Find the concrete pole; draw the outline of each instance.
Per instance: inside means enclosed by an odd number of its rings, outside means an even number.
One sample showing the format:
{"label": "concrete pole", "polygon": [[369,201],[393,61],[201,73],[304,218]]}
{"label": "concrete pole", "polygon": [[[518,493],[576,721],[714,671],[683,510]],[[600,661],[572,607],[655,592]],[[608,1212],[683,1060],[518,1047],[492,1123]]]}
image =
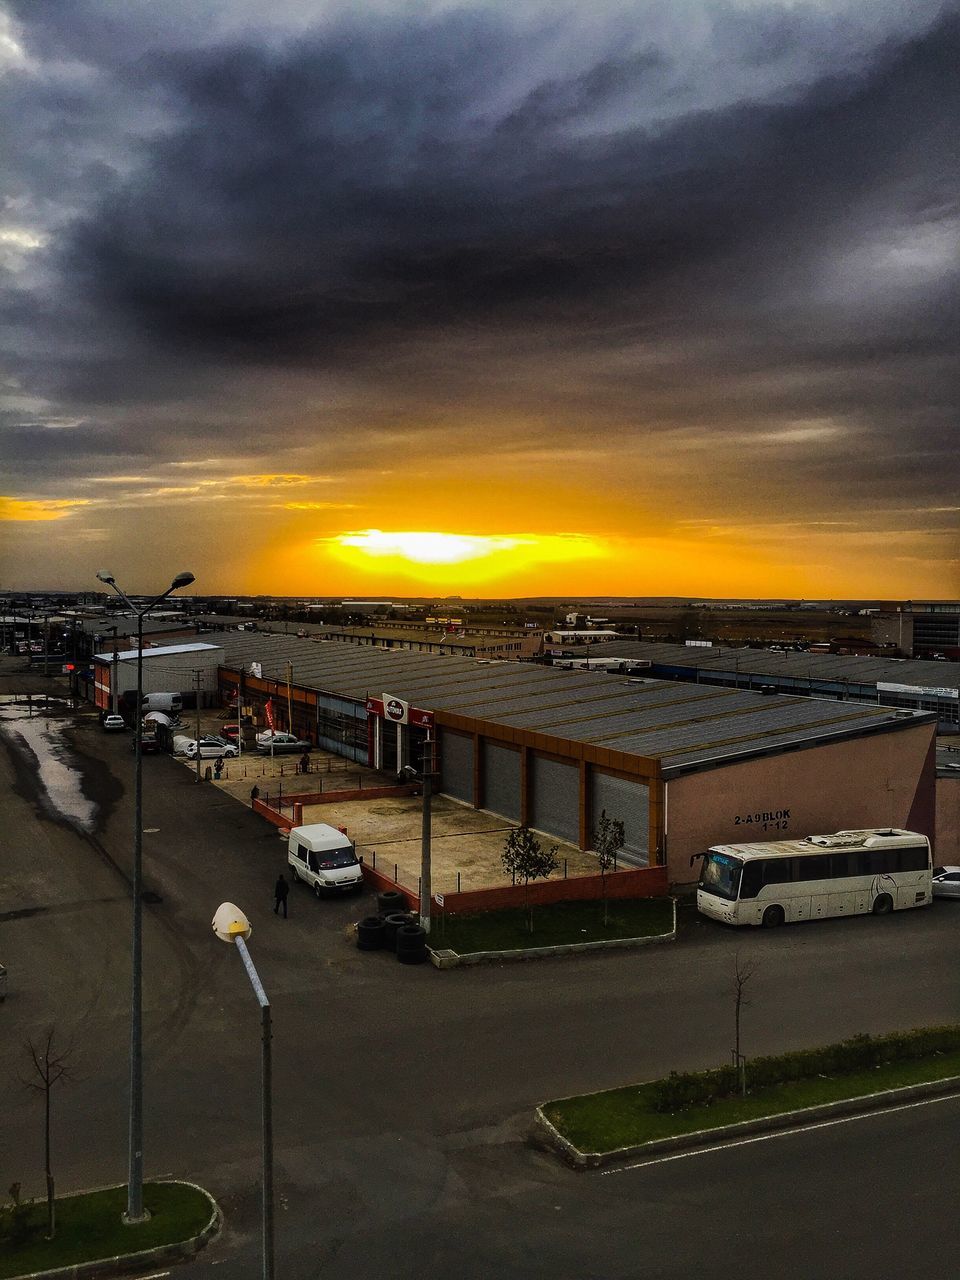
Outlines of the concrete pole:
{"label": "concrete pole", "polygon": [[201,783],[201,759],[200,742],[201,730],[200,707],[200,671],[196,671],[196,744],[196,773],[195,782]]}
{"label": "concrete pole", "polygon": [[262,1280],[274,1280],[274,1234],[272,1087],[272,1029],[270,1004],[243,937],[237,936],[236,943],[261,1010],[261,1114],[262,1148]]}
{"label": "concrete pole", "polygon": [[432,743],[428,733],[425,744],[421,772],[423,782],[422,791],[421,887],[420,898],[420,924],[429,935],[430,930],[431,896],[431,820],[432,781],[433,771]]}

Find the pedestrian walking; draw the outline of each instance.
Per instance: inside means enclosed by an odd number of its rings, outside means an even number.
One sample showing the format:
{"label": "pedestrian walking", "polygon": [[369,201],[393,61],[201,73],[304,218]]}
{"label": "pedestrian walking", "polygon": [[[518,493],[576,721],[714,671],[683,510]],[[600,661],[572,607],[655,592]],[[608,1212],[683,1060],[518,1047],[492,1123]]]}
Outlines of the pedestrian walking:
{"label": "pedestrian walking", "polygon": [[255,784],[251,789],[250,797],[251,799],[251,806],[255,803],[259,797],[260,793],[259,787]]}
{"label": "pedestrian walking", "polygon": [[282,907],[285,920],[288,914],[287,909],[287,899],[289,891],[289,886],[283,874],[280,874],[276,883],[274,893],[275,900],[274,913],[278,915],[281,905]]}
{"label": "pedestrian walking", "polygon": [[224,765],[224,760],[222,755],[215,760],[214,767],[214,779],[220,781]]}
{"label": "pedestrian walking", "polygon": [[307,774],[309,770],[310,761],[308,753],[305,751],[302,755],[299,764],[299,772],[302,774]]}

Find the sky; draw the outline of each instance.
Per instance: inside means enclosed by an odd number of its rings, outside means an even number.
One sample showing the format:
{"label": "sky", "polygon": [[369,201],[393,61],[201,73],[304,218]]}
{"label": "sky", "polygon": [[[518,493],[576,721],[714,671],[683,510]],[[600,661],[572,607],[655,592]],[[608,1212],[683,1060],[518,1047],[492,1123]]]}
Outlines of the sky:
{"label": "sky", "polygon": [[101,568],[132,592],[162,590],[181,569],[195,573],[197,593],[312,595],[661,595],[921,599],[960,596],[960,385],[960,4],[918,0],[541,2],[339,4],[291,0],[0,0],[0,589],[94,589]]}

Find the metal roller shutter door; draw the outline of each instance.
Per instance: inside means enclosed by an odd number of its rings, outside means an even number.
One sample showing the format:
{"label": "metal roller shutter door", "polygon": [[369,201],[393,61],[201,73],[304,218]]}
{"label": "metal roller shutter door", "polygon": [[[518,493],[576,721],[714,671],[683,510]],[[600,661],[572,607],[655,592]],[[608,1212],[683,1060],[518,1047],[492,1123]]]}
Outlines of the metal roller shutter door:
{"label": "metal roller shutter door", "polygon": [[549,760],[532,754],[529,763],[532,783],[531,806],[531,826],[539,830],[575,845],[579,845],[579,771],[577,766]]}
{"label": "metal roller shutter door", "polygon": [[473,738],[443,729],[440,744],[441,792],[472,805],[473,801]]}
{"label": "metal roller shutter door", "polygon": [[625,837],[624,850],[628,860],[633,864],[647,866],[649,861],[649,789],[642,783],[591,771],[591,818],[594,832],[603,810],[611,818],[624,821]]}
{"label": "metal roller shutter door", "polygon": [[520,752],[484,741],[483,746],[483,808],[519,824],[520,818]]}

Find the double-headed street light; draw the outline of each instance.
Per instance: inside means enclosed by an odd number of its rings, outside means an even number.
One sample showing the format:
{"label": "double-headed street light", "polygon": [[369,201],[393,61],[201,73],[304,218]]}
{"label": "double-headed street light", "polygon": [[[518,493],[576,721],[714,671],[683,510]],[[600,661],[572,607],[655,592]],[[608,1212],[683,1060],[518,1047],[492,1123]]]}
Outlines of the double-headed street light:
{"label": "double-headed street light", "polygon": [[131,1022],[130,1033],[128,1182],[128,1201],[123,1220],[132,1226],[146,1219],[143,1203],[142,1034],[142,836],[143,832],[142,791],[143,622],[145,615],[174,591],[195,582],[195,576],[187,571],[177,574],[169,588],[139,609],[118,585],[113,575],[101,569],[96,575],[99,581],[113,588],[138,619],[137,682],[135,724],[135,818],[132,887],[133,910]]}

